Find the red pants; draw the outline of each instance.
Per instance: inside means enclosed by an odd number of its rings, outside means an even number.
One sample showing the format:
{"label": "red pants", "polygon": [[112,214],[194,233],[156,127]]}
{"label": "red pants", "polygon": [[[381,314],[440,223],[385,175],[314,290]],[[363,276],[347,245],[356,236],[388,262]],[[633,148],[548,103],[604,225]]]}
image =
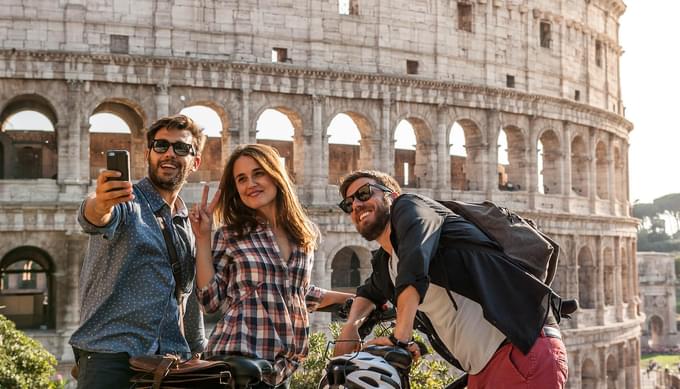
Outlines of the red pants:
{"label": "red pants", "polygon": [[501,347],[494,355],[482,371],[475,375],[470,375],[468,379],[468,389],[513,389],[517,388],[530,389],[560,389],[564,388],[568,373],[566,350],[562,340],[557,338],[547,337],[542,333],[526,356],[513,345],[509,343]]}

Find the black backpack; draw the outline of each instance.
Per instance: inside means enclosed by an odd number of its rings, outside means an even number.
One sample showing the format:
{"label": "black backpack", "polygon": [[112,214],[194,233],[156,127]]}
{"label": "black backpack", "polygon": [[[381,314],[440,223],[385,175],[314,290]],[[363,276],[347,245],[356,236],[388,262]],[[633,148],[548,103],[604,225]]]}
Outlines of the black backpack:
{"label": "black backpack", "polygon": [[548,286],[553,282],[557,266],[559,251],[559,245],[538,229],[533,221],[522,217],[504,207],[500,207],[488,200],[481,203],[470,203],[459,201],[437,201],[447,208],[471,222],[492,240],[499,244],[506,255],[515,263]]}

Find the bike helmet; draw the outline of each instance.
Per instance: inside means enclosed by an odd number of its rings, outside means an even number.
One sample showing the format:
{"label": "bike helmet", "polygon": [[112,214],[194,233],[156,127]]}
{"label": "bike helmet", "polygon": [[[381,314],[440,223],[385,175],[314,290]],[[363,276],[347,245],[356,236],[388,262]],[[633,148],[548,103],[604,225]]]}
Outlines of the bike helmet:
{"label": "bike helmet", "polygon": [[359,352],[357,353],[347,354],[332,358],[326,368],[326,375],[322,380],[318,389],[401,389],[401,380],[397,370],[381,357],[365,352]]}

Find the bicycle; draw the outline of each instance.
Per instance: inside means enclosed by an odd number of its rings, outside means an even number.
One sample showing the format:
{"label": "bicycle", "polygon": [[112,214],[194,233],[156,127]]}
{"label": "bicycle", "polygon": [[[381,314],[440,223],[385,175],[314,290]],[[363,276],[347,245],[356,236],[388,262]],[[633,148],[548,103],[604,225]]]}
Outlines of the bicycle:
{"label": "bicycle", "polygon": [[[319,383],[318,389],[362,389],[366,388],[385,389],[411,389],[409,374],[413,363],[412,354],[406,349],[395,346],[377,346],[373,345],[364,348],[360,351],[331,358]],[[362,340],[372,332],[375,326],[380,326],[382,332],[387,332],[396,318],[396,309],[384,306],[375,309],[362,324],[358,331]],[[467,382],[467,376],[463,376],[446,388],[453,389],[464,388]],[[348,301],[338,312],[340,317],[345,319],[351,307],[352,302]],[[421,356],[428,354],[426,346],[419,342],[417,342]],[[332,340],[328,345],[326,353],[329,351]]]}
{"label": "bicycle", "polygon": [[[331,358],[325,369],[325,373],[319,383],[318,389],[411,389],[409,374],[412,363],[411,354],[405,349],[394,346],[369,346],[359,352],[342,355]],[[374,310],[365,321],[359,329],[359,335],[362,340],[371,332],[376,325],[382,325],[387,322],[392,323],[396,318],[396,309],[381,307]],[[560,310],[560,317],[568,319],[579,308],[577,300],[573,299],[563,300]],[[463,389],[467,387],[468,377],[466,372],[448,385],[445,389]],[[353,302],[348,301],[339,312],[341,318],[346,319]],[[418,344],[422,356],[428,352],[423,344]],[[383,326],[383,330],[387,332],[387,328]],[[420,329],[417,322],[416,329]],[[331,341],[326,349],[330,348]]]}

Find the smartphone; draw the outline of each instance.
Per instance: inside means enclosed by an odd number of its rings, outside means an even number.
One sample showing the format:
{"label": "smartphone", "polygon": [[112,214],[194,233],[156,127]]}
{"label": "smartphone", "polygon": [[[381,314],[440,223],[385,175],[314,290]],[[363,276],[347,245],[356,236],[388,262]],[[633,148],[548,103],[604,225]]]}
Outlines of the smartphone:
{"label": "smartphone", "polygon": [[117,177],[109,178],[111,180],[115,180],[128,181],[130,180],[129,176],[130,166],[129,152],[126,150],[109,150],[106,152],[107,160],[107,170],[113,170],[121,172],[121,176]]}

